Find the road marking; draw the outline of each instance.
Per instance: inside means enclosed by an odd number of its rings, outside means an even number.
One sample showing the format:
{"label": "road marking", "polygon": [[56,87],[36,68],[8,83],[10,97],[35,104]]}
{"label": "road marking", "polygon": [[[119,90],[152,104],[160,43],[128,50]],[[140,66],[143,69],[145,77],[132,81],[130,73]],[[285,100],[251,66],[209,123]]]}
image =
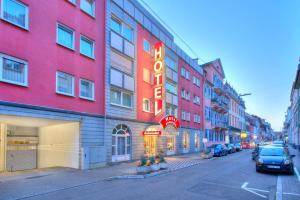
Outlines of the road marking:
{"label": "road marking", "polygon": [[298,180],[300,183],[300,175],[296,167],[294,167],[294,170],[296,174]]}
{"label": "road marking", "polygon": [[[254,191],[254,190],[259,191],[259,189],[251,188],[247,188],[248,182],[244,182],[241,187],[241,189],[245,190],[256,195],[261,197],[267,199],[267,196],[260,194]],[[260,190],[264,192],[268,192],[270,191]]]}
{"label": "road marking", "polygon": [[277,181],[277,185],[276,189],[277,187],[276,196],[276,200],[282,200],[282,183],[281,176],[278,176]]}
{"label": "road marking", "polygon": [[300,194],[294,193],[282,193],[285,195],[291,195],[296,196],[300,196]]}

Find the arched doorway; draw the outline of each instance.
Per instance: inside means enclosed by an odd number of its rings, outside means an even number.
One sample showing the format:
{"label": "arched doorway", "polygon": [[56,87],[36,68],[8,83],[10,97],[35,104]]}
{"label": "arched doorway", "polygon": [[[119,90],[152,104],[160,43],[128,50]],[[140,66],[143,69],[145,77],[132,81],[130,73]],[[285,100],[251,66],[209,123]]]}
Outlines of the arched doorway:
{"label": "arched doorway", "polygon": [[131,132],[129,128],[125,125],[123,124],[119,124],[113,129],[112,136],[112,162],[116,162],[130,160],[131,156]]}

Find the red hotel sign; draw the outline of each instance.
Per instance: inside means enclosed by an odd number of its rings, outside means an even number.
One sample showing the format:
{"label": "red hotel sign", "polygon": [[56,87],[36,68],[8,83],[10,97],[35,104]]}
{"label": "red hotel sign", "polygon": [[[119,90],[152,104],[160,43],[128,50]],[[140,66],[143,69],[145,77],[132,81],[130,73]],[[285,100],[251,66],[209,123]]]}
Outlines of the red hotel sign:
{"label": "red hotel sign", "polygon": [[160,42],[154,46],[154,54],[155,62],[153,67],[154,69],[155,74],[154,75],[154,97],[155,101],[154,112],[155,116],[156,116],[162,112],[163,100],[163,73],[162,75],[163,69],[163,44]]}
{"label": "red hotel sign", "polygon": [[143,131],[143,135],[146,136],[152,136],[161,135],[161,131]]}
{"label": "red hotel sign", "polygon": [[180,127],[180,123],[178,119],[176,117],[172,116],[167,116],[163,118],[160,122],[160,123],[164,129],[165,128],[170,124],[172,124],[178,129]]}

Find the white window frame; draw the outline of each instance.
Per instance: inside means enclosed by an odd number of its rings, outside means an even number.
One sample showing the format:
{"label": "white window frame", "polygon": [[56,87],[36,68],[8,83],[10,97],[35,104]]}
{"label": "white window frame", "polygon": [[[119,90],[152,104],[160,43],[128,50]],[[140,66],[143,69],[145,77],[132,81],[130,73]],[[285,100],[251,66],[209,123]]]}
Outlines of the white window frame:
{"label": "white window frame", "polygon": [[[56,43],[59,44],[59,45],[74,51],[75,49],[75,33],[74,29],[71,28],[61,23],[57,22],[56,27]],[[66,46],[63,44],[59,43],[58,37],[59,33],[58,35],[58,28],[61,27],[67,31],[72,31],[72,36],[73,40],[72,42],[72,46],[71,48],[67,46]]]}
{"label": "white window frame", "polygon": [[[26,61],[10,56],[3,54],[0,53],[0,81],[3,82],[9,83],[13,84],[27,87],[28,85],[28,63]],[[24,79],[24,83],[16,82],[15,81],[7,80],[2,78],[3,68],[3,58],[4,58],[17,62],[24,64],[24,71],[25,75],[24,73],[25,78]]]}
{"label": "white window frame", "polygon": [[27,30],[29,30],[29,7],[25,4],[18,0],[10,0],[15,2],[16,2],[16,3],[21,5],[25,7],[26,8],[25,11],[25,27],[22,26],[16,23],[10,21],[4,18],[4,0],[1,0],[0,11],[0,17],[1,19],[14,25],[24,29]]}
{"label": "white window frame", "polygon": [[183,109],[181,112],[181,118],[182,120],[186,120],[186,113]]}
{"label": "white window frame", "polygon": [[[75,97],[74,88],[75,90],[75,84],[74,86],[75,82],[75,78],[74,75],[61,71],[56,71],[56,93],[59,94],[65,95],[68,96]],[[72,77],[72,94],[67,93],[59,91],[58,88],[58,75],[59,73],[63,73],[68,75]]]}
{"label": "white window frame", "polygon": [[[87,79],[81,78],[80,77],[79,84],[79,97],[83,99],[94,101],[95,99],[95,86],[94,82]],[[81,95],[81,88],[82,90],[81,85],[81,81],[85,81],[91,83],[92,85],[92,96],[91,98],[87,97]]]}
{"label": "white window frame", "polygon": [[80,9],[85,13],[95,18],[95,11],[96,5],[95,6],[96,2],[96,1],[97,0],[93,1],[93,5],[92,6],[93,11],[92,12],[94,13],[90,13],[88,12],[82,8],[82,4],[83,0],[80,0]]}
{"label": "white window frame", "polygon": [[[110,91],[110,93],[112,89],[113,90],[117,92],[120,92],[121,94],[121,104],[119,104],[111,102],[111,101],[110,99],[110,104],[116,106],[126,108],[131,109],[135,106],[132,104],[134,104],[133,100],[134,96],[133,93],[127,92],[119,89],[113,88],[111,88]],[[123,105],[123,93],[127,94],[131,96],[131,105],[132,103],[131,107]]]}
{"label": "white window frame", "polygon": [[182,77],[185,77],[185,72],[186,74],[185,70],[186,71],[184,67],[181,67],[181,72],[180,73]]}
{"label": "white window frame", "polygon": [[[151,103],[150,99],[146,98],[143,98],[143,111],[146,112],[151,112]],[[144,102],[147,101],[149,102],[149,110],[146,110]]]}
{"label": "white window frame", "polygon": [[[81,54],[90,58],[95,59],[95,41],[86,36],[81,34],[80,37],[80,54]],[[86,54],[81,51],[82,49],[81,50],[82,43],[81,45],[82,39],[84,39],[92,43],[92,56]]]}
{"label": "white window frame", "polygon": [[185,78],[188,80],[190,80],[190,72],[188,70],[184,70],[186,71]]}

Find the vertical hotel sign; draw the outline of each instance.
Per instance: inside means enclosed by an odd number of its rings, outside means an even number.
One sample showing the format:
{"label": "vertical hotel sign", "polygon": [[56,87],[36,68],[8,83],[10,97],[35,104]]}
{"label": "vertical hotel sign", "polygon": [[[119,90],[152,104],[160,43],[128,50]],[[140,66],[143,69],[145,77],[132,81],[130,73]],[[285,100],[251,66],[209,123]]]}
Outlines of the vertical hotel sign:
{"label": "vertical hotel sign", "polygon": [[156,116],[162,113],[163,101],[163,67],[164,60],[163,43],[161,42],[157,43],[156,43],[154,47],[154,56],[155,62],[153,67],[154,69],[154,100],[155,98],[154,112],[155,116]]}

